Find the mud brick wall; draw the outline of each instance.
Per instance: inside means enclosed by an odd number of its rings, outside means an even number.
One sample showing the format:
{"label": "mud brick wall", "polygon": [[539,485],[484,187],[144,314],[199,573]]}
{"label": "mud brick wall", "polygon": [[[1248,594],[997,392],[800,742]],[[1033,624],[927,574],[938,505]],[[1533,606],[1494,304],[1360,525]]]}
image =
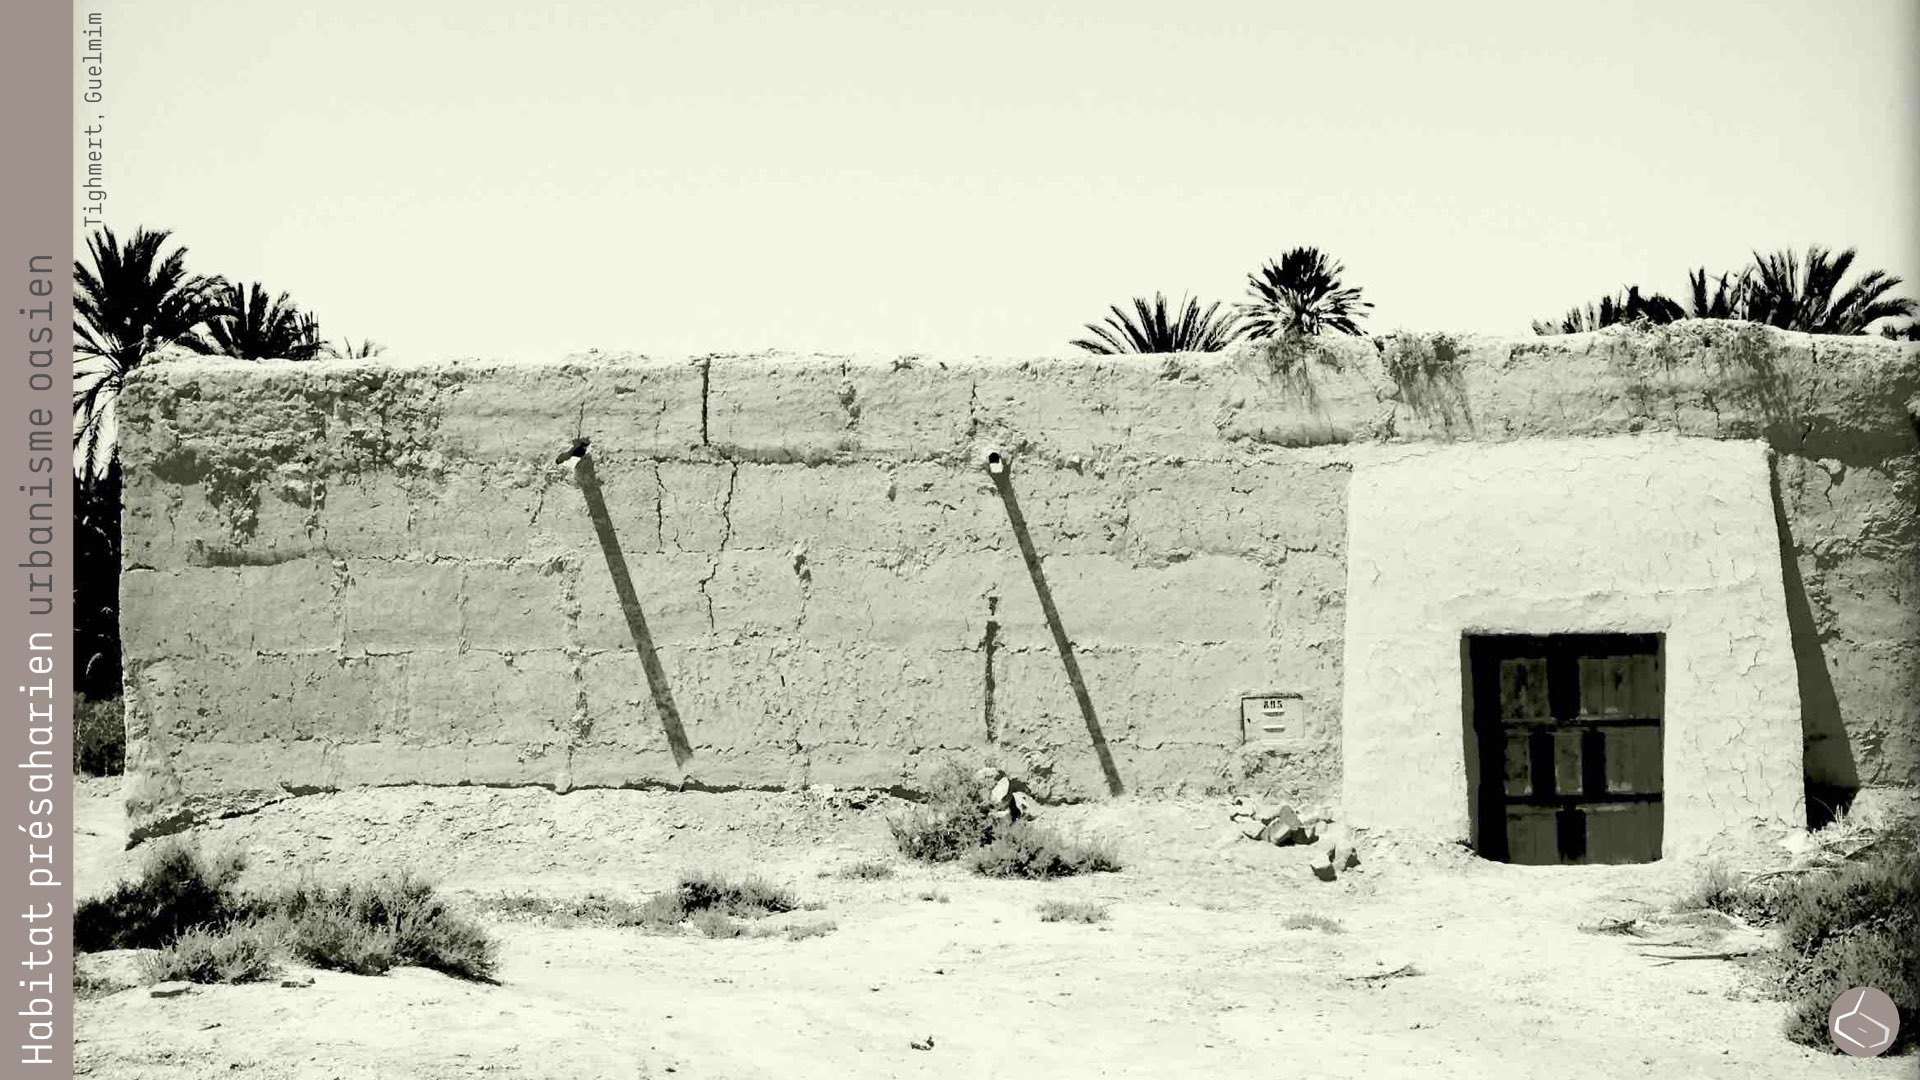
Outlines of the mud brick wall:
{"label": "mud brick wall", "polygon": [[[1356,468],[1412,445],[1658,433],[1768,443],[1803,721],[1807,776],[1834,787],[1915,783],[1920,709],[1919,348],[1874,339],[1817,339],[1728,323],[1516,340],[1412,335],[1200,356],[1005,360],[760,355],[663,357],[593,354],[545,363],[340,361],[270,365],[183,358],[137,373],[119,404],[127,487],[122,591],[131,811],[145,833],[305,792],[373,783],[782,786],[815,783],[913,787],[942,755],[997,760],[1058,797],[1096,795],[1107,787],[984,458],[1001,451],[1125,789],[1247,789],[1318,800],[1339,798],[1348,485]],[[593,465],[693,755],[672,755],[572,461],[554,462],[579,434],[591,437]],[[1241,697],[1286,694],[1285,737],[1243,743]]]}

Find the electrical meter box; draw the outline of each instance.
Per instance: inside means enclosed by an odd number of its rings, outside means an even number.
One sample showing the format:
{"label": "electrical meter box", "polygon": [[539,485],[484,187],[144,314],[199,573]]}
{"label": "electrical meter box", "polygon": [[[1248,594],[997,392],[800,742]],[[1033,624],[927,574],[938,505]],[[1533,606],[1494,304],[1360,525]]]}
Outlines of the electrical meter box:
{"label": "electrical meter box", "polygon": [[1303,744],[1309,741],[1304,705],[1301,694],[1281,691],[1245,696],[1240,700],[1242,743],[1266,742],[1289,744]]}

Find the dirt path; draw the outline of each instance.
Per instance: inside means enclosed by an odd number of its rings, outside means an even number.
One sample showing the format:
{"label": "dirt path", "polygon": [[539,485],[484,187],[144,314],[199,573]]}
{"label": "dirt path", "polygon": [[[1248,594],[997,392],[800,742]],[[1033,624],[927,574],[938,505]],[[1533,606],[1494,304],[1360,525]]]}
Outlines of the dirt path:
{"label": "dirt path", "polygon": [[[414,969],[369,979],[321,972],[312,988],[208,987],[165,1001],[133,989],[81,1005],[78,1053],[82,1074],[104,1078],[511,1078],[1172,1077],[1784,1077],[1912,1075],[1913,1058],[1859,1062],[1793,1047],[1777,1034],[1783,1006],[1753,999],[1735,966],[1713,960],[1659,964],[1631,939],[1581,931],[1581,925],[1659,905],[1682,883],[1678,867],[1523,869],[1478,862],[1457,851],[1375,843],[1361,868],[1333,884],[1313,880],[1297,852],[1223,840],[1220,804],[1129,802],[1049,811],[1059,823],[1119,838],[1127,872],[1047,884],[994,882],[903,864],[893,878],[865,882],[821,875],[863,857],[890,856],[882,803],[805,795],[391,789],[303,798],[200,830],[204,845],[247,849],[258,880],[310,869],[331,876],[406,864],[434,870],[450,893],[473,901],[501,893],[650,895],[687,867],[761,872],[820,902],[839,929],[823,938],[717,940],[489,918],[505,945],[501,986],[475,986]],[[112,791],[94,784],[80,796],[82,892],[99,890],[124,864]],[[1105,901],[1112,918],[1095,926],[1039,922],[1033,907],[1042,897]],[[1340,920],[1344,932],[1282,929],[1283,918],[1305,911]]]}

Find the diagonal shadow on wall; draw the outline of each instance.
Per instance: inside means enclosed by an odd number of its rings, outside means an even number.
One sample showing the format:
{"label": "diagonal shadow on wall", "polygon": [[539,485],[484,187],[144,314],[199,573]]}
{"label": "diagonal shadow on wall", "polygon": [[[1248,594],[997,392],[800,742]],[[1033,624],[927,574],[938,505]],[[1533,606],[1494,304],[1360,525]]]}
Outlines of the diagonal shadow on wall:
{"label": "diagonal shadow on wall", "polygon": [[1002,499],[1019,548],[1035,588],[1039,602],[1081,713],[1110,794],[1117,797],[1123,793],[1123,784],[1106,738],[1096,715],[1092,700],[1047,582],[1012,484],[1010,464],[999,452],[988,455],[988,469],[993,482]]}
{"label": "diagonal shadow on wall", "polygon": [[576,444],[576,476],[611,574],[619,601],[647,677],[652,697],[676,764],[684,766],[693,755],[633,584],[624,555],[619,546],[591,454],[580,449],[585,444]]}
{"label": "diagonal shadow on wall", "polygon": [[1797,668],[1803,727],[1808,826],[1821,828],[1850,805],[1859,787],[1857,766],[1813,616],[1811,604],[1800,571],[1784,505],[1777,454],[1769,458],[1770,489],[1781,555],[1789,630]]}

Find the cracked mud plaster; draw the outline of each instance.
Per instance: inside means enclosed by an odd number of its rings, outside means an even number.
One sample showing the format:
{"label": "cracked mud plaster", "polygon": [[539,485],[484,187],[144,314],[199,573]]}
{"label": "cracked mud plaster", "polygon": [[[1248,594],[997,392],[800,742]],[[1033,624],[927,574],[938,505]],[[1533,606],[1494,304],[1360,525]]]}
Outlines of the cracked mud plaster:
{"label": "cracked mud plaster", "polygon": [[1657,633],[1665,637],[1664,836],[1668,855],[1703,850],[1723,834],[1761,822],[1780,830],[1804,823],[1800,695],[1770,493],[1769,451],[1759,443],[1651,435],[1432,449],[1357,468],[1351,490],[1344,705],[1345,807],[1358,824],[1429,829],[1454,839],[1468,834],[1468,783],[1463,756],[1462,634]]}
{"label": "cracked mud plaster", "polygon": [[[1129,790],[1254,789],[1334,797],[1341,783],[1400,783],[1449,821],[1452,770],[1409,756],[1426,739],[1442,764],[1459,756],[1456,610],[1407,612],[1408,643],[1369,637],[1383,622],[1369,598],[1460,586],[1453,608],[1601,620],[1666,613],[1670,655],[1706,693],[1727,679],[1766,687],[1741,719],[1774,739],[1791,685],[1825,681],[1807,738],[1835,782],[1913,783],[1920,656],[1915,424],[1920,346],[1704,323],[1522,340],[1416,334],[1187,357],[986,359],[756,355],[570,357],[545,363],[359,361],[266,366],[202,359],[137,371],[121,404],[127,487],[123,616],[133,812],[144,828],[236,811],[297,792],[371,784],[766,786],[812,782],[911,787],[945,753],[1023,763],[1047,795],[1097,797],[1103,782],[1065,678],[980,459],[989,448],[1012,455],[1034,541]],[[668,752],[650,696],[571,474],[552,457],[576,437],[590,437],[612,517],[695,752],[683,769]],[[1468,584],[1430,553],[1456,543],[1464,559],[1491,548],[1500,497],[1467,482],[1503,453],[1564,488],[1591,475],[1601,486],[1534,535],[1543,557]],[[1711,472],[1716,451],[1669,461],[1661,449],[1617,452],[1639,491],[1611,490],[1605,455],[1552,458],[1554,441],[1632,435],[1652,448],[1686,436],[1750,462],[1763,444],[1778,453],[1779,527],[1746,520],[1771,489]],[[1757,765],[1674,777],[1719,816],[1752,802],[1784,817],[1799,765],[1792,748]],[[1240,697],[1297,692],[1313,741],[1254,771],[1239,741]],[[1426,479],[1400,491],[1399,512],[1435,518],[1398,526],[1397,548],[1348,534],[1348,486],[1394,460]],[[1667,491],[1660,515],[1592,514],[1592,506],[1634,506]],[[1782,666],[1780,606],[1805,612]],[[1730,659],[1723,622],[1756,640]],[[1782,601],[1780,544],[1799,582]],[[1687,627],[1721,640],[1718,650],[1688,645]],[[1613,549],[1658,552],[1636,564]]]}

